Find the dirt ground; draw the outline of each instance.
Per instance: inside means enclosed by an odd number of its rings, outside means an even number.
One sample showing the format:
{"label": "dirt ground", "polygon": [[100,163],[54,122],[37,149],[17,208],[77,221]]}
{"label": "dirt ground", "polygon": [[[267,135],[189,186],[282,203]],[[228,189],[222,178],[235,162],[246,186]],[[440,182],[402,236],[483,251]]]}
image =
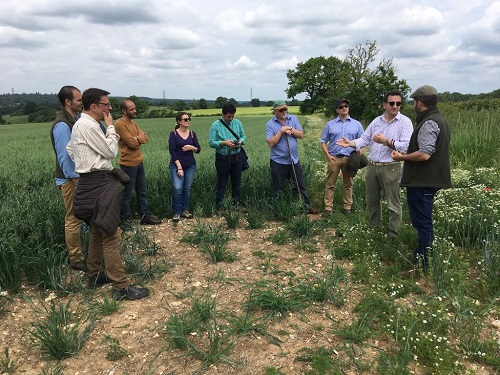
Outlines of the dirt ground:
{"label": "dirt ground", "polygon": [[[202,366],[202,361],[192,356],[185,356],[186,352],[169,347],[164,334],[164,324],[171,315],[189,311],[191,307],[189,296],[200,296],[207,293],[216,300],[218,311],[241,312],[253,283],[263,279],[286,283],[290,271],[299,276],[320,272],[326,263],[328,239],[334,237],[334,228],[326,229],[317,241],[318,253],[298,252],[294,244],[279,246],[272,244],[267,237],[278,229],[280,223],[267,223],[264,229],[255,230],[245,229],[243,220],[239,229],[232,231],[233,237],[228,246],[237,253],[237,260],[232,263],[213,264],[209,258],[198,249],[180,241],[183,233],[196,225],[196,220],[184,220],[175,226],[170,220],[164,220],[163,224],[147,229],[155,232],[154,238],[162,248],[162,255],[173,267],[159,279],[153,280],[146,285],[150,291],[150,296],[142,300],[123,302],[119,311],[99,319],[85,344],[77,354],[60,362],[65,374],[195,374]],[[268,332],[279,341],[257,334],[248,334],[235,338],[235,344],[229,357],[235,363],[233,367],[220,363],[200,372],[207,374],[264,374],[266,368],[273,366],[285,374],[302,374],[310,369],[305,362],[297,361],[300,349],[324,346],[329,348],[343,345],[333,331],[337,328],[358,318],[351,312],[362,294],[353,288],[346,304],[341,308],[336,308],[331,304],[318,304],[274,321],[268,325]],[[0,321],[0,359],[4,357],[4,348],[9,348],[10,358],[17,361],[17,374],[41,374],[43,369],[47,372],[58,363],[46,360],[38,348],[33,345],[26,331],[33,320],[32,307],[25,299],[15,296],[7,306],[8,312]],[[106,334],[118,339],[121,347],[127,351],[128,356],[114,362],[105,358],[110,346],[102,340]],[[365,363],[373,362],[378,354],[387,344],[382,341],[370,341],[364,347],[360,360]],[[36,302],[50,297],[49,293],[41,295],[35,287],[25,287],[22,292]],[[107,285],[93,293],[92,298],[97,299],[109,294],[111,286]],[[270,258],[271,266],[264,260],[255,255],[256,251],[271,253],[276,257]],[[225,226],[223,219],[215,217],[201,220]],[[72,298],[75,305],[82,301],[82,295],[77,293]],[[355,374],[360,372],[353,367],[345,369],[345,374]],[[412,369],[413,373],[420,374],[419,369]],[[376,371],[374,364],[369,373]],[[219,275],[225,275],[223,282]]]}

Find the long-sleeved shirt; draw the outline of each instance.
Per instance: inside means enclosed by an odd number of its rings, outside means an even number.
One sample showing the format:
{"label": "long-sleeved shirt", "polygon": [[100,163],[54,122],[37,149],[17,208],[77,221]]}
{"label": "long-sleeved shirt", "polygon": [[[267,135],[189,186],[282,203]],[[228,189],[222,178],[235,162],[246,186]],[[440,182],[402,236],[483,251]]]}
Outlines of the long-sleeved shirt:
{"label": "long-sleeved shirt", "polygon": [[373,140],[373,136],[378,133],[382,134],[389,140],[394,139],[394,145],[397,151],[406,153],[413,130],[413,126],[411,120],[406,116],[400,113],[398,113],[395,118],[388,122],[387,121],[384,114],[375,118],[364,132],[360,138],[353,140],[356,145],[357,150],[364,147],[369,146],[369,153],[368,158],[374,162],[394,162],[391,156],[392,149],[382,144],[377,143]]}
{"label": "long-sleeved shirt", "polygon": [[57,161],[62,170],[64,174],[65,178],[55,178],[55,182],[57,186],[62,185],[72,178],[78,178],[79,174],[75,172],[75,164],[67,152],[66,147],[70,141],[71,137],[71,132],[68,125],[64,122],[59,122],[53,127],[54,146],[56,153]]}
{"label": "long-sleeved shirt", "polygon": [[[294,165],[299,162],[298,149],[298,140],[293,136],[282,134],[280,140],[271,148],[270,155],[270,160],[271,160],[279,164],[291,164],[291,157]],[[274,116],[266,125],[266,141],[274,136],[281,131],[283,124],[278,120],[276,116]],[[288,115],[286,118],[286,127],[292,127],[299,131],[304,131],[300,124],[297,117],[293,115]]]}
{"label": "long-sleeved shirt", "polygon": [[75,163],[75,170],[79,173],[87,173],[98,170],[113,170],[112,160],[117,156],[118,150],[118,143],[119,137],[116,133],[113,125],[108,126],[106,130],[106,134],[104,134],[98,122],[86,113],[82,113],[81,117],[77,121],[73,127],[71,139],[66,148],[69,155]]}
{"label": "long-sleeved shirt", "polygon": [[209,133],[209,145],[211,148],[215,148],[216,152],[223,155],[236,154],[240,152],[240,148],[230,148],[220,144],[225,140],[232,140],[235,142],[239,140],[245,145],[246,140],[246,136],[243,129],[242,123],[237,119],[233,119],[229,124],[229,126],[240,139],[235,139],[234,135],[224,126],[220,120],[216,120],[211,126]]}
{"label": "long-sleeved shirt", "polygon": [[326,125],[321,135],[320,143],[328,144],[328,150],[330,155],[340,155],[349,156],[353,150],[351,147],[345,148],[334,143],[344,137],[351,140],[361,137],[364,131],[364,130],[360,122],[350,117],[349,117],[344,121],[338,117],[326,123]]}
{"label": "long-sleeved shirt", "polygon": [[169,152],[171,156],[171,162],[173,163],[177,160],[179,161],[182,167],[187,167],[196,164],[193,151],[183,151],[182,148],[186,145],[194,145],[197,149],[196,153],[198,153],[202,150],[195,132],[189,131],[189,136],[185,139],[180,136],[176,130],[175,130],[170,133],[169,140]]}

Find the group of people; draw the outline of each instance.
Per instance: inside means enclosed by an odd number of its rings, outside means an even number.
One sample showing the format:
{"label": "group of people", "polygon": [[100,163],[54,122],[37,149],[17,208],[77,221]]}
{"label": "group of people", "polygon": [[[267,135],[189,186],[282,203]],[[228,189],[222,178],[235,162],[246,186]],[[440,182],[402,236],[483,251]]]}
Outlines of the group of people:
{"label": "group of people", "polygon": [[[139,299],[148,295],[148,289],[129,283],[119,252],[121,242],[120,227],[132,224],[131,198],[135,189],[141,224],[157,225],[162,222],[148,209],[146,180],[141,146],[149,141],[147,135],[134,120],[138,112],[132,100],[123,100],[120,105],[122,115],[114,125],[107,91],[91,87],[82,93],[75,86],[63,86],[58,95],[62,108],[53,123],[50,134],[56,157],[55,182],[61,192],[65,208],[65,240],[69,256],[69,268],[89,272],[89,288],[96,288],[110,282],[113,286],[112,296],[116,299]],[[428,267],[428,251],[433,241],[432,203],[437,190],[451,186],[449,151],[450,133],[448,124],[437,108],[437,90],[430,86],[422,86],[411,95],[417,115],[417,124],[414,130],[410,119],[399,112],[403,97],[399,91],[388,91],[383,100],[384,113],[378,117],[364,131],[360,122],[349,116],[349,99],[341,98],[336,103],[337,117],[326,124],[320,142],[327,159],[327,180],[324,199],[324,216],[329,217],[333,211],[335,185],[341,170],[343,181],[343,214],[350,215],[352,208],[353,173],[350,164],[369,147],[368,162],[365,177],[370,227],[380,228],[382,224],[381,197],[385,195],[389,212],[389,235],[396,238],[401,227],[402,217],[400,186],[407,188],[407,199],[411,222],[418,232],[418,245],[413,256],[424,268]],[[278,99],[272,106],[274,115],[266,125],[266,140],[270,148],[270,167],[273,196],[279,196],[288,180],[300,199],[306,213],[319,214],[308,198],[298,154],[298,140],[303,138],[304,132],[296,116],[290,115],[286,103]],[[231,180],[232,203],[237,209],[245,210],[240,201],[241,179],[245,155],[241,151],[246,139],[242,123],[235,118],[236,108],[231,102],[223,105],[221,118],[212,123],[209,133],[209,146],[214,149],[217,178],[215,193],[215,208],[222,209],[226,185]],[[191,187],[196,169],[195,155],[202,150],[195,132],[189,129],[191,119],[188,113],[180,112],[176,118],[176,124],[169,137],[170,164],[169,171],[172,182],[173,222],[194,217],[190,210]],[[80,240],[80,228],[84,222],[90,227],[88,254],[85,259]],[[119,168],[113,168],[112,162],[120,150]],[[117,182],[124,186],[119,200]]]}
{"label": "group of people", "polygon": [[437,190],[451,188],[450,153],[450,131],[448,123],[437,107],[438,91],[433,87],[425,84],[410,95],[417,115],[417,122],[415,129],[409,118],[400,113],[403,97],[400,91],[390,91],[385,94],[382,105],[384,113],[373,120],[364,132],[359,122],[349,116],[349,100],[340,98],[336,103],[337,117],[326,124],[321,137],[321,146],[327,158],[327,179],[324,202],[325,207],[324,216],[330,216],[333,208],[333,199],[336,181],[341,170],[343,171],[343,207],[341,211],[345,214],[351,214],[353,177],[347,170],[349,159],[355,153],[363,153],[365,148],[369,146],[368,163],[365,174],[367,208],[369,215],[369,225],[373,228],[382,228],[382,195],[386,197],[389,214],[389,237],[397,237],[402,224],[402,212],[400,186],[406,188],[408,208],[412,225],[418,232],[418,244],[413,255],[413,261],[426,271],[429,265],[428,253],[431,248],[434,235],[432,217],[432,205]]}

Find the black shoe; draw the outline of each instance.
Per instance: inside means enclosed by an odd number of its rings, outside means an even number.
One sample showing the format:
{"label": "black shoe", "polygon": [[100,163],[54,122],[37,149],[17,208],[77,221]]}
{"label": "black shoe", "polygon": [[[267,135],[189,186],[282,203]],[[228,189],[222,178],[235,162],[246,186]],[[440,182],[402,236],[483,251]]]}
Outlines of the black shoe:
{"label": "black shoe", "polygon": [[78,262],[72,263],[71,261],[69,264],[69,268],[73,270],[80,271],[86,271],[87,269],[87,267],[85,261],[80,261]]}
{"label": "black shoe", "polygon": [[140,224],[143,225],[156,225],[161,224],[162,221],[160,219],[153,215],[149,215],[151,216],[145,216],[141,219]]}
{"label": "black shoe", "polygon": [[332,212],[331,210],[325,210],[322,215],[325,218],[329,218],[331,216]]}
{"label": "black shoe", "polygon": [[137,286],[130,284],[128,287],[120,289],[113,290],[112,294],[112,298],[116,300],[137,300],[148,296],[149,292],[147,288]]}
{"label": "black shoe", "polygon": [[341,213],[347,216],[350,216],[352,213],[353,212],[349,209],[347,209],[343,208],[341,211]]}
{"label": "black shoe", "polygon": [[97,274],[89,276],[88,284],[90,289],[95,289],[99,287],[101,287],[105,284],[113,282],[112,281],[106,274],[103,270],[102,272],[98,272]]}

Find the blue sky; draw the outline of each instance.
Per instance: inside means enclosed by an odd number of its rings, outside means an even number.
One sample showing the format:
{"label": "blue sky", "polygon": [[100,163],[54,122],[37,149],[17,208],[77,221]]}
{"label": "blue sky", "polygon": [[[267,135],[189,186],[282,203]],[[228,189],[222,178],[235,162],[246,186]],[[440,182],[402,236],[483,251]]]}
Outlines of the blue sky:
{"label": "blue sky", "polygon": [[399,77],[406,80],[413,90],[422,84],[431,84],[441,92],[481,93],[500,89],[500,1],[459,2],[455,0],[428,1],[318,0],[231,1],[109,0],[62,1],[58,0],[3,1],[0,20],[0,93],[23,92],[56,93],[62,85],[74,85],[83,90],[89,87],[103,88],[118,96],[134,95],[161,98],[214,99],[218,96],[232,97],[239,101],[248,100],[252,97],[263,100],[286,99],[286,71],[309,58],[323,55],[343,58],[349,49],[375,39],[380,50],[377,60],[392,58]]}

